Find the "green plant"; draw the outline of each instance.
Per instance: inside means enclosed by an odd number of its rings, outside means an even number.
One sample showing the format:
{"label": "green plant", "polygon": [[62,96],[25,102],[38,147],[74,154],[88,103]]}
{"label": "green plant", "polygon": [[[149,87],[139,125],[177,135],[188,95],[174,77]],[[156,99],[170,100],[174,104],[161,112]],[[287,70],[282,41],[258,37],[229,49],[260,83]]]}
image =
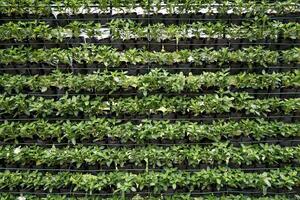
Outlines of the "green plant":
{"label": "green plant", "polygon": [[[126,199],[137,200],[281,200],[298,199],[297,196],[294,198],[290,196],[278,195],[268,197],[254,197],[239,195],[228,195],[216,196],[212,195],[195,197],[189,194],[184,194],[176,193],[172,195],[148,196],[144,196],[136,195],[131,198],[127,197]],[[75,200],[75,199],[82,200],[98,200],[102,199],[109,200],[118,200],[121,198],[120,195],[113,195],[115,196],[104,198],[106,197],[98,197],[93,195],[89,195],[84,197],[68,196],[61,196],[48,194],[47,196],[43,197],[42,197],[35,195],[26,195],[28,194],[20,195],[15,195],[7,193],[4,193],[0,195],[0,200],[14,200],[18,198],[25,198],[29,200],[68,200],[66,199]]]}
{"label": "green plant", "polygon": [[264,89],[287,88],[291,87],[296,88],[300,87],[300,75],[299,70],[289,72],[268,74],[264,72],[260,74],[242,73],[234,75],[230,75],[227,71],[214,72],[204,72],[199,75],[191,75],[185,76],[181,73],[177,74],[170,74],[169,72],[162,70],[151,70],[148,74],[136,76],[130,76],[123,72],[109,72],[107,71],[84,75],[74,75],[70,73],[63,73],[59,71],[55,71],[49,75],[32,76],[14,75],[8,74],[0,75],[0,83],[5,92],[10,94],[15,93],[22,93],[25,89],[37,92],[44,92],[52,88],[64,89],[65,91],[72,92],[79,92],[83,90],[91,92],[93,91],[100,92],[108,92],[113,93],[114,91],[134,89],[146,95],[146,94],[157,91],[163,91],[172,93],[191,92],[197,92],[201,91],[205,88],[215,87],[223,89],[232,88],[245,88]]}
{"label": "green plant", "polygon": [[200,65],[204,63],[216,63],[220,66],[227,66],[231,63],[239,62],[251,67],[256,64],[266,67],[269,65],[274,65],[280,62],[285,64],[294,63],[299,63],[299,56],[300,49],[296,47],[288,50],[280,51],[274,51],[263,49],[261,46],[245,48],[241,50],[231,51],[227,48],[223,48],[219,50],[214,50],[210,48],[204,48],[192,50],[182,50],[174,52],[164,52],[166,51],[154,52],[135,49],[131,49],[127,51],[120,52],[115,49],[108,46],[82,45],[82,46],[65,49],[51,48],[53,49],[33,49],[24,47],[20,47],[4,49],[0,49],[0,62],[4,64],[15,63],[38,63],[42,62],[52,65],[64,64],[71,65],[74,63],[82,63],[84,62],[88,64],[101,63],[108,67],[115,67],[120,66],[122,62],[136,64],[156,63],[162,65],[168,65],[176,63],[193,63],[197,65]]}
{"label": "green plant", "polygon": [[161,113],[166,114],[175,112],[184,114],[189,113],[193,114],[195,116],[206,113],[228,113],[234,110],[238,112],[245,112],[246,114],[263,115],[272,112],[276,113],[280,111],[286,114],[291,113],[295,111],[299,111],[300,100],[299,98],[287,99],[272,98],[262,99],[254,99],[246,93],[229,93],[229,95],[224,95],[220,94],[199,96],[195,97],[164,97],[160,95],[153,95],[140,98],[134,97],[115,99],[102,100],[102,97],[96,97],[92,99],[87,95],[68,96],[68,95],[63,96],[57,100],[40,97],[22,95],[8,96],[4,95],[0,96],[0,102],[1,106],[0,110],[2,115],[6,114],[14,116],[25,114],[29,116],[32,115],[36,117],[59,116],[78,116],[81,111],[83,113],[87,116],[94,116],[111,113],[115,113],[116,115],[131,114],[152,114]]}
{"label": "green plant", "polygon": [[41,119],[30,123],[14,122],[7,122],[0,124],[0,138],[4,141],[14,141],[17,145],[19,138],[38,138],[42,140],[51,140],[60,142],[66,140],[74,144],[79,143],[83,140],[88,139],[95,141],[103,141],[107,137],[124,142],[130,142],[143,143],[158,140],[180,140],[187,137],[191,141],[200,141],[206,139],[217,142],[226,139],[243,136],[250,137],[259,140],[270,137],[298,137],[300,132],[300,123],[285,123],[277,121],[253,120],[230,121],[226,122],[222,121],[215,121],[211,124],[207,124],[187,122],[178,122],[172,123],[169,121],[160,121],[143,120],[140,124],[135,124],[131,122],[122,123],[118,120],[114,119],[97,118],[99,119],[92,118],[91,120],[79,122],[61,121],[53,123]]}
{"label": "green plant", "polygon": [[[176,13],[186,13],[186,11],[194,13],[199,13],[199,10],[205,10],[206,14],[211,14],[215,8],[218,13],[225,14],[229,12],[239,15],[246,13],[248,17],[255,15],[260,16],[270,14],[270,10],[274,10],[275,12],[280,14],[289,13],[294,13],[300,10],[293,0],[288,0],[271,3],[273,2],[241,1],[230,0],[222,1],[203,0],[191,1],[186,1],[183,3],[180,1],[145,1],[127,0],[119,1],[97,0],[93,1],[89,0],[66,0],[54,2],[56,12],[75,15],[81,12],[79,8],[83,7],[89,14],[92,5],[98,7],[100,13],[108,13],[111,6],[117,9],[125,8],[129,9],[132,8],[141,7],[145,13],[160,13],[164,11],[168,14]],[[33,7],[31,0],[22,0],[16,1],[2,0],[0,6],[0,12],[9,15],[17,14],[18,15],[24,15],[27,13],[32,13],[39,16],[47,16],[52,15],[51,5],[53,5],[53,1],[45,0],[35,2]],[[135,11],[127,11],[131,13]]]}
{"label": "green plant", "polygon": [[124,172],[97,173],[97,175],[77,173],[59,172],[57,174],[43,173],[35,171],[31,172],[1,172],[0,187],[12,190],[18,187],[31,189],[48,191],[52,191],[57,188],[68,186],[72,186],[72,191],[82,191],[91,193],[102,191],[110,187],[114,193],[118,193],[142,191],[144,189],[149,189],[155,194],[166,191],[170,188],[181,188],[186,189],[191,192],[197,189],[205,189],[213,185],[219,190],[224,187],[256,189],[266,193],[269,188],[285,188],[291,190],[299,184],[299,168],[292,169],[290,168],[283,168],[279,170],[271,170],[267,172],[259,173],[246,173],[240,170],[224,168],[213,169],[201,170],[197,172],[190,172],[180,171],[173,169],[167,169],[162,172],[149,172],[136,174]]}
{"label": "green plant", "polygon": [[73,147],[57,148],[46,148],[35,146],[0,146],[0,158],[4,164],[28,166],[31,162],[40,167],[40,165],[50,167],[74,165],[78,168],[84,165],[94,165],[98,164],[102,167],[109,167],[117,169],[133,164],[136,167],[145,167],[145,170],[152,169],[159,167],[174,167],[182,165],[186,162],[191,168],[197,168],[200,164],[215,165],[225,165],[234,164],[240,166],[244,166],[258,164],[287,164],[291,163],[295,160],[300,160],[300,147],[281,147],[278,145],[250,145],[238,147],[234,147],[226,143],[215,143],[210,146],[204,147],[197,145],[175,145],[167,147],[159,147],[152,145],[145,147],[136,147],[132,149],[127,147],[119,148],[107,148],[100,146],[87,147],[79,145]]}

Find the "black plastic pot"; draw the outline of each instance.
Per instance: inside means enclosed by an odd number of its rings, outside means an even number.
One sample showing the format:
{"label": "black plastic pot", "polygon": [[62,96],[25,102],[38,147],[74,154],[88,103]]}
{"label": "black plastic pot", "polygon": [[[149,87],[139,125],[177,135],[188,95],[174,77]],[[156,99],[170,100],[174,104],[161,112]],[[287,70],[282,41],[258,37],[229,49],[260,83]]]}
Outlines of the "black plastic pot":
{"label": "black plastic pot", "polygon": [[40,64],[36,63],[32,63],[31,62],[30,67],[29,73],[33,75],[36,75],[41,74],[42,70]]}
{"label": "black plastic pot", "polygon": [[245,68],[244,70],[241,64],[242,63],[237,63],[233,62],[229,64],[230,68],[230,72],[233,74],[236,74],[243,71],[247,69],[247,67],[243,67]]}
{"label": "black plastic pot", "polygon": [[240,39],[230,39],[229,43],[230,41],[230,48],[232,48],[234,50],[238,50],[240,47],[240,43],[243,41]]}
{"label": "black plastic pot", "polygon": [[180,72],[185,73],[183,74],[188,75],[191,71],[191,64],[189,63],[179,63],[177,64],[177,68],[178,68]]}
{"label": "black plastic pot", "polygon": [[149,51],[161,51],[162,50],[162,46],[161,42],[153,41],[152,40],[149,44]]}
{"label": "black plastic pot", "polygon": [[138,15],[138,19],[137,20],[136,19],[137,23],[141,23],[143,26],[147,26],[150,22],[150,18],[149,20],[146,15]]}
{"label": "black plastic pot", "polygon": [[205,15],[201,13],[195,13],[191,14],[191,22],[196,22],[201,20],[205,18]]}
{"label": "black plastic pot", "polygon": [[121,51],[124,50],[123,40],[116,39],[111,41],[111,46],[114,48],[116,48]]}
{"label": "black plastic pot", "polygon": [[191,41],[187,39],[185,40],[183,40],[179,41],[178,46],[178,50],[189,49],[190,49],[191,45],[190,44]]}
{"label": "black plastic pot", "polygon": [[160,14],[154,14],[156,15],[152,15],[148,16],[150,17],[150,23],[153,24],[159,23],[163,21],[162,20],[164,17],[164,15]]}
{"label": "black plastic pot", "polygon": [[151,114],[151,119],[156,120],[163,119],[163,114],[161,113],[157,113],[159,114]]}
{"label": "black plastic pot", "polygon": [[177,48],[176,41],[174,40],[166,40],[162,42],[162,46],[165,51],[173,52],[177,50]]}
{"label": "black plastic pot", "polygon": [[135,45],[135,47],[139,49],[147,49],[148,47],[149,40],[148,42],[147,38],[141,38],[143,39],[135,40],[134,39]]}
{"label": "black plastic pot", "polygon": [[50,74],[55,67],[48,65],[50,64],[44,63],[42,63],[40,64],[43,70],[43,74]]}
{"label": "black plastic pot", "polygon": [[60,26],[64,26],[68,24],[69,22],[70,21],[66,19],[70,18],[70,16],[66,14],[58,14],[57,17],[57,21]]}
{"label": "black plastic pot", "polygon": [[216,41],[217,45],[218,44],[215,48],[216,49],[220,49],[228,46],[228,40],[224,38],[220,38],[216,39]]}
{"label": "black plastic pot", "polygon": [[60,47],[61,49],[63,45],[59,46],[61,45],[57,45],[59,44],[57,42],[52,40],[53,41],[49,40],[45,40],[42,42],[43,44],[42,48],[43,47],[47,49],[56,48],[56,47],[60,46]]}
{"label": "black plastic pot", "polygon": [[210,47],[215,48],[218,46],[217,39],[211,38],[206,38],[205,41],[205,47],[209,47],[208,48]]}
{"label": "black plastic pot", "polygon": [[196,38],[194,37],[190,39],[191,47],[190,45],[191,49],[191,50],[196,49],[203,47],[203,46],[205,43],[205,39],[201,38]]}
{"label": "black plastic pot", "polygon": [[82,18],[88,21],[93,21],[95,19],[102,19],[100,18],[99,17],[97,13],[88,13],[86,14],[85,14],[79,18]]}
{"label": "black plastic pot", "polygon": [[217,20],[217,14],[213,14],[215,13],[211,14],[205,13],[205,20],[209,22],[209,21],[214,22],[215,20],[216,18]]}
{"label": "black plastic pot", "polygon": [[136,13],[124,13],[123,16],[124,19],[134,19],[138,17]]}
{"label": "black plastic pot", "polygon": [[299,91],[295,88],[282,88],[281,90],[282,94],[279,96],[282,98],[296,98],[297,96],[297,94],[295,94]]}
{"label": "black plastic pot", "polygon": [[293,142],[292,140],[291,142],[291,146],[296,146],[300,145],[300,137],[292,137]]}
{"label": "black plastic pot", "polygon": [[190,21],[191,17],[191,14],[185,13],[180,13],[178,16],[179,23],[180,23],[184,24],[191,23],[191,19]]}
{"label": "black plastic pot", "polygon": [[230,23],[238,25],[241,25],[242,21],[242,16],[234,14],[230,14],[229,17]]}
{"label": "black plastic pot", "polygon": [[133,76],[138,74],[139,70],[135,65],[128,65],[127,68],[128,68],[127,73],[129,75],[133,75]]}
{"label": "black plastic pot", "polygon": [[11,67],[12,65],[15,69],[15,73],[24,74],[26,74],[27,70],[27,68],[31,65],[29,63],[27,64],[20,64],[14,63],[16,64],[12,63]]}
{"label": "black plastic pot", "polygon": [[136,41],[133,39],[128,39],[130,40],[126,40],[122,43],[124,43],[124,47],[125,49],[129,49],[136,48]]}

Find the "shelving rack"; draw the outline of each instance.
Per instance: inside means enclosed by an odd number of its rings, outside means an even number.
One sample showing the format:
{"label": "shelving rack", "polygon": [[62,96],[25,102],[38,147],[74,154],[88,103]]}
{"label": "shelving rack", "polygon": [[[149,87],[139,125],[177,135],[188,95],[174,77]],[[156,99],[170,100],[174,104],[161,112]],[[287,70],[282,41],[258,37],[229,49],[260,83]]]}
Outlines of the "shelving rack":
{"label": "shelving rack", "polygon": [[215,0],[167,0],[163,1],[145,0],[66,0],[62,1],[42,0],[1,0],[0,8],[0,200],[13,199],[137,199],[234,199],[239,200],[248,199],[296,199],[300,191],[300,2],[293,0],[270,1],[232,0],[223,1]]}

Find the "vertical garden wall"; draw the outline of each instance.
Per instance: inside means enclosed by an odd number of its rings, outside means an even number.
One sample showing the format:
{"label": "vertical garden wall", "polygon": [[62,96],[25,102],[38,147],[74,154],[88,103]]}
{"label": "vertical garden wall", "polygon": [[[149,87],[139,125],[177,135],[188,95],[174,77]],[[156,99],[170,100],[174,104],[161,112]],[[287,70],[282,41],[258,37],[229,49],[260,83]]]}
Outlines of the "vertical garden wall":
{"label": "vertical garden wall", "polygon": [[62,1],[48,0],[0,0],[0,200],[49,199],[53,200],[74,199],[204,199],[243,200],[296,199],[300,192],[300,2],[295,0],[269,1],[229,0],[163,0],[66,0]]}

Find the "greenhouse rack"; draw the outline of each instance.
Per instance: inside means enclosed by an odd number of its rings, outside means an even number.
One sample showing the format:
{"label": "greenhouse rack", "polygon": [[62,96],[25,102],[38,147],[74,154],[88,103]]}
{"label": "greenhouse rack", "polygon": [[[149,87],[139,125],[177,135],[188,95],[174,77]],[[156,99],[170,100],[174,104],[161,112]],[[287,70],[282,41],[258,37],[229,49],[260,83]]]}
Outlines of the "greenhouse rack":
{"label": "greenhouse rack", "polygon": [[[176,62],[167,64],[161,59],[162,63],[154,63],[124,62],[109,64],[87,62],[88,56],[78,63],[74,62],[73,58],[75,54],[71,54],[71,64],[60,63],[42,62],[43,58],[38,62],[23,62],[17,63],[0,60],[0,76],[6,74],[36,76],[52,74],[54,70],[59,70],[63,73],[70,72],[74,74],[89,74],[99,71],[108,71],[115,73],[113,78],[118,82],[117,72],[125,72],[129,75],[134,77],[146,74],[157,68],[161,68],[172,74],[177,73],[197,75],[207,72],[216,72],[226,69],[231,76],[242,72],[249,73],[266,74],[288,72],[300,69],[300,32],[297,28],[295,32],[296,38],[284,38],[280,33],[276,41],[268,38],[249,40],[245,38],[226,38],[225,33],[219,38],[209,38],[165,39],[159,42],[149,38],[151,33],[145,33],[146,38],[127,39],[123,40],[110,37],[102,39],[77,37],[73,38],[65,38],[60,41],[41,39],[21,39],[3,40],[0,34],[0,50],[16,47],[28,47],[46,50],[59,48],[59,52],[85,44],[112,46],[118,52],[124,52],[136,48],[151,52],[177,52],[183,50],[201,49],[207,47],[218,51],[227,46],[230,50],[237,51],[249,47],[263,47],[276,53],[294,48],[294,58],[289,58],[291,62],[286,61],[279,55],[276,63],[263,62],[264,66],[253,60],[248,62],[229,62],[222,65],[217,62],[197,64],[190,62]],[[63,6],[61,11],[53,15],[49,10],[59,8],[52,5],[44,6],[44,12],[40,12],[43,7],[25,6],[27,0],[21,0],[18,6],[19,10],[12,10],[5,4],[9,0],[4,0],[0,7],[0,26],[9,22],[26,22],[31,21],[44,22],[52,28],[66,25],[74,21],[85,22],[96,22],[103,25],[116,19],[131,20],[135,23],[142,23],[144,27],[159,23],[176,26],[195,22],[212,23],[222,22],[239,26],[258,19],[286,24],[290,22],[300,24],[300,4],[295,2],[294,8],[283,6],[287,1],[264,1],[266,7],[261,6],[261,1],[253,1],[259,12],[253,8],[247,7],[248,13],[237,14],[241,11],[228,11],[229,7],[221,9],[215,5],[219,13],[206,13],[183,9],[178,13],[167,10],[165,14],[153,12],[153,8],[145,11],[144,15],[124,10],[115,12],[115,7],[119,1],[109,0],[102,0],[103,4],[107,6],[105,13],[74,13],[66,14]],[[0,189],[0,193],[7,193],[12,194],[22,200],[24,195],[30,194],[36,197],[44,197],[50,194],[71,197],[112,197],[117,195],[120,199],[130,199],[137,195],[147,198],[147,196],[173,196],[177,194],[189,195],[193,197],[201,197],[207,195],[212,195],[216,197],[234,194],[241,194],[252,197],[262,196],[271,197],[275,195],[285,195],[292,198],[300,194],[300,189],[298,185],[290,189],[283,189],[271,184],[267,176],[262,185],[268,188],[231,188],[226,185],[220,188],[213,185],[208,189],[198,188],[191,192],[186,189],[169,187],[158,193],[153,191],[150,187],[142,190],[134,188],[122,192],[111,186],[101,191],[97,189],[92,191],[76,190],[72,184],[59,187],[50,192],[47,188],[34,189],[26,188],[26,184],[30,185],[30,177],[25,185],[11,188],[5,187]],[[211,147],[216,141],[208,139],[193,140],[186,135],[178,139],[165,139],[172,136],[164,135],[157,139],[148,139],[127,141],[111,136],[106,136],[101,140],[96,140],[90,135],[83,139],[77,137],[72,139],[66,137],[61,140],[55,137],[42,139],[37,135],[29,137],[18,135],[15,140],[11,138],[0,142],[0,147],[15,146],[16,160],[19,148],[37,146],[45,149],[56,148],[74,148],[80,145],[84,147],[97,147],[107,149],[127,148],[132,149],[155,146],[166,149],[175,146],[184,145],[188,147],[195,145],[203,147]],[[209,125],[219,120],[227,122],[240,122],[247,119],[255,121],[264,120],[268,123],[277,122],[285,124],[300,124],[300,107],[286,113],[276,110],[259,115],[231,110],[224,113],[202,113],[195,116],[189,111],[184,114],[179,112],[153,113],[135,113],[127,114],[123,110],[118,114],[111,111],[103,114],[91,115],[96,118],[115,119],[122,124],[129,122],[136,126],[141,126],[145,119],[162,122],[167,120],[170,124],[178,122],[188,122]],[[145,94],[137,89],[98,92],[93,90],[71,92],[67,89],[50,86],[46,91],[31,90],[26,86],[18,91],[7,92],[4,88],[4,82],[0,82],[0,94],[9,97],[20,94],[57,101],[67,94],[69,100],[78,95],[90,95],[89,102],[101,96],[105,100],[112,98],[121,99],[128,97],[142,98],[151,95],[160,95],[167,98],[181,96],[188,97],[215,94],[218,88],[203,88],[196,92],[181,91],[177,93],[168,91],[162,88]],[[44,165],[39,166],[34,163],[27,165],[15,164],[5,165],[8,161],[0,158],[0,172],[10,172],[11,174],[19,172],[36,171],[55,174],[62,172],[73,174],[79,173],[95,175],[103,172],[126,172],[130,173],[165,172],[163,167],[134,166],[129,164],[117,169],[112,165],[108,167],[103,167],[98,163],[94,165],[86,165],[78,167],[73,164],[65,164],[60,166],[48,167]],[[61,115],[55,110],[50,114],[43,117],[34,113],[5,113],[4,105],[0,105],[0,125],[12,122],[12,129],[16,127],[13,123],[27,123],[28,127],[42,118],[50,124],[60,121],[76,123],[89,122],[91,116],[86,114],[84,109],[76,116],[72,113]],[[255,145],[276,145],[280,147],[300,147],[300,137],[295,134],[283,136],[281,131],[273,131],[273,137],[264,137],[258,140],[251,135],[246,136],[239,133],[229,136],[222,133],[218,142],[226,142],[235,147]],[[181,166],[173,165],[183,172],[196,172],[200,170],[209,168],[213,169],[221,166],[252,173],[264,174],[274,170],[280,170],[286,166],[290,166],[290,173],[300,167],[298,159],[284,163],[271,164],[254,162],[251,166],[245,165],[237,166],[229,162],[229,165],[215,163],[192,167],[186,162]],[[268,99],[276,96],[281,100],[300,98],[300,76],[298,85],[286,87],[280,85],[276,88],[236,88],[232,87],[226,88],[225,92],[245,92],[257,99]],[[281,4],[276,8],[281,12],[273,14],[265,8],[276,3]],[[178,9],[177,4],[181,0],[174,0],[174,5],[168,1],[171,9]],[[23,104],[19,102],[14,105],[16,109],[22,110]],[[83,1],[73,0],[75,8]],[[112,123],[105,125],[112,129],[118,125]],[[152,0],[144,0],[144,5],[151,5]],[[0,135],[3,137],[5,129],[0,129]],[[188,3],[186,8],[193,8],[193,4]],[[0,180],[0,186],[4,184],[5,180]],[[167,4],[162,4],[162,9],[166,8]],[[124,0],[124,2],[130,2],[135,0]],[[28,50],[28,60],[31,55]],[[32,13],[25,12],[32,9]],[[11,58],[16,55],[12,53]],[[203,2],[204,0],[194,0]]]}

